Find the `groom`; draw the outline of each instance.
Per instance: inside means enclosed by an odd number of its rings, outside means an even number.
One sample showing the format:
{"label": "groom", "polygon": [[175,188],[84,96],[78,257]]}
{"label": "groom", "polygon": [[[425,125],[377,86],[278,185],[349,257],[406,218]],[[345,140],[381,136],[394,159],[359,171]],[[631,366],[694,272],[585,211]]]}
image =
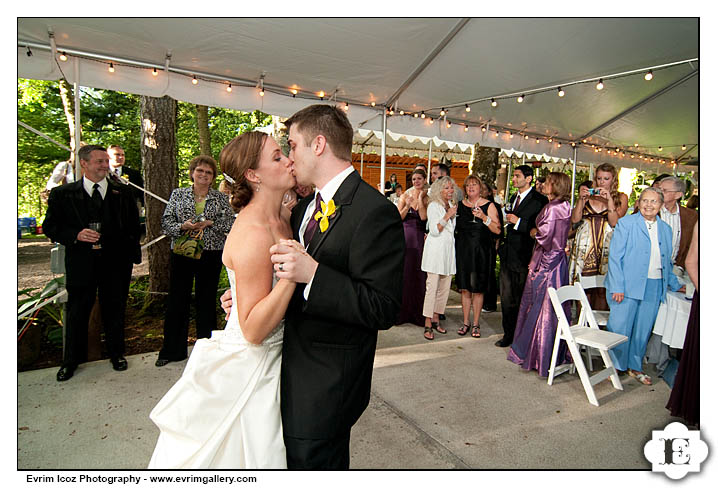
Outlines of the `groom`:
{"label": "groom", "polygon": [[316,191],[299,202],[292,212],[291,223],[295,239],[305,245],[305,254],[281,241],[270,249],[277,277],[289,279],[306,286],[298,286],[286,312],[281,383],[281,408],[288,469],[345,469],[349,467],[349,441],[351,428],[368,405],[378,330],[388,329],[394,322],[400,309],[404,252],[403,226],[397,208],[362,179],[351,164],[352,126],[343,111],[330,105],[312,105],[296,113],[285,122],[289,132],[289,156],[299,185],[315,185]]}

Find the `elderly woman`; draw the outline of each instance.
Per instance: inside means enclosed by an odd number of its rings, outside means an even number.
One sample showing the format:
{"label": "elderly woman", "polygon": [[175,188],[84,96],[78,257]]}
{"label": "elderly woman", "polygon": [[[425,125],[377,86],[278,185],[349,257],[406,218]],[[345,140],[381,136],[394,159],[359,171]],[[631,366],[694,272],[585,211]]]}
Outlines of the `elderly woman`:
{"label": "elderly woman", "polygon": [[498,211],[495,205],[482,195],[482,183],[475,175],[469,175],[464,182],[464,200],[459,203],[457,212],[455,238],[456,262],[456,285],[461,293],[463,317],[463,324],[456,333],[463,336],[469,331],[470,313],[473,307],[473,322],[471,322],[471,336],[477,338],[481,337],[479,320],[484,300],[484,294],[490,290],[492,279],[495,283],[495,259],[491,249],[495,249],[494,236],[498,236],[501,231]]}
{"label": "elderly woman", "polygon": [[431,184],[429,202],[427,212],[427,227],[429,232],[424,245],[421,266],[422,271],[427,272],[426,287],[423,309],[423,314],[425,318],[424,326],[424,337],[428,340],[434,340],[433,329],[442,334],[448,332],[439,323],[439,315],[444,313],[449,294],[451,283],[451,275],[456,273],[454,242],[455,217],[457,210],[456,204],[453,200],[455,183],[450,177],[441,177]]}
{"label": "elderly woman", "polygon": [[595,286],[597,277],[606,275],[610,242],[613,230],[618,220],[626,214],[628,206],[628,198],[624,193],[618,192],[618,181],[616,168],[612,164],[604,163],[596,168],[593,189],[587,186],[579,186],[579,197],[570,217],[573,224],[581,223],[576,230],[569,263],[570,284],[579,279],[587,289],[587,295],[592,308],[599,310],[608,310],[608,305],[605,301],[605,288]]}
{"label": "elderly woman", "polygon": [[640,194],[638,205],[639,213],[626,216],[619,221],[613,233],[608,260],[608,274],[605,282],[607,300],[610,307],[610,314],[607,325],[607,330],[627,336],[630,340],[610,350],[616,369],[623,371],[628,369],[628,374],[647,386],[652,384],[651,378],[643,373],[642,362],[661,301],[665,303],[667,288],[676,291],[682,288],[674,274],[671,260],[672,250],[672,232],[669,225],[657,218],[664,199],[660,189],[649,187]]}
{"label": "elderly woman", "polygon": [[402,194],[397,203],[398,210],[403,221],[405,244],[402,303],[397,324],[412,323],[422,327],[425,321],[422,310],[426,281],[426,273],[421,270],[421,264],[424,246],[428,201],[426,183],[426,173],[422,168],[416,168],[411,175],[412,187]]}
{"label": "elderly woman", "polygon": [[[174,189],[162,217],[162,231],[172,238],[171,246],[173,250],[170,260],[170,287],[164,324],[164,340],[155,365],[161,367],[172,361],[180,361],[187,358],[187,343],[189,323],[189,312],[193,282],[195,286],[196,338],[208,338],[217,325],[216,310],[216,295],[222,263],[222,253],[226,237],[234,221],[234,214],[227,196],[211,187],[217,175],[217,166],[215,160],[208,156],[201,155],[194,158],[189,164],[189,176],[193,184],[189,187]],[[178,254],[177,240],[183,235],[196,234],[202,232],[203,249],[199,259]]]}
{"label": "elderly woman", "polygon": [[[568,283],[568,270],[565,249],[571,224],[570,219],[571,209],[568,201],[571,191],[571,183],[568,175],[558,172],[550,172],[542,188],[550,200],[539,213],[536,219],[535,244],[521,301],[513,343],[508,354],[508,359],[527,370],[536,369],[541,377],[547,377],[550,365],[558,321],[547,292],[549,287],[559,288]],[[563,341],[559,351],[558,364],[565,363],[566,345]],[[565,312],[570,318],[570,306],[565,304]]]}

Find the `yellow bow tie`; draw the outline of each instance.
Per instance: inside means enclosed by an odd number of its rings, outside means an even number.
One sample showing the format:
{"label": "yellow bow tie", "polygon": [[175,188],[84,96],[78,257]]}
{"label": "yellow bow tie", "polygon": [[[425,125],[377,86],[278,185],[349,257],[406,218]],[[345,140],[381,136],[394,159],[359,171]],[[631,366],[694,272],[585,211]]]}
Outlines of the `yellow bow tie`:
{"label": "yellow bow tie", "polygon": [[328,219],[335,213],[336,209],[333,199],[328,202],[329,203],[320,202],[321,207],[321,211],[317,211],[314,217],[315,220],[319,221],[320,232],[323,232],[327,230],[329,224]]}

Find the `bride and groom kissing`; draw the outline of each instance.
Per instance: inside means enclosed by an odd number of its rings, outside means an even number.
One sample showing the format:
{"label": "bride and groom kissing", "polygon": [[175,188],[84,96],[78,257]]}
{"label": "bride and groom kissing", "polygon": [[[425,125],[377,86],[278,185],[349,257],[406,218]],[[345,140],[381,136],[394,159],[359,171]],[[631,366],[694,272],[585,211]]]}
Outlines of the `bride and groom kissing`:
{"label": "bride and groom kissing", "polygon": [[[351,165],[352,126],[342,110],[330,105],[311,105],[293,115],[285,123],[289,132],[289,157],[283,155],[277,142],[261,132],[244,133],[227,144],[220,154],[220,168],[232,186],[232,205],[240,210],[225,245],[223,259],[231,286],[231,309],[225,330],[213,332],[212,338],[198,340],[181,378],[154,408],[150,416],[161,431],[149,468],[198,469],[284,468],[297,469],[348,469],[350,430],[368,405],[378,330],[389,329],[397,317],[401,300],[404,251],[403,225],[396,207],[362,179]],[[299,202],[290,212],[281,204],[285,192],[297,184],[316,186],[316,192]],[[223,295],[223,307],[230,303]]]}

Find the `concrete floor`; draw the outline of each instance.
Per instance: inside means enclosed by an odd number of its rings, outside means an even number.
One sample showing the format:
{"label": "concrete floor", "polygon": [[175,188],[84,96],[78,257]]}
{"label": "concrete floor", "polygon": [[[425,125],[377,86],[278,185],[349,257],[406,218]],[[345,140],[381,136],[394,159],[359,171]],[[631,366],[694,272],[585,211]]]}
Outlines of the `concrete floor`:
{"label": "concrete floor", "polygon": [[[422,339],[423,328],[405,324],[380,333],[374,371],[371,403],[352,431],[351,468],[358,469],[624,469],[650,470],[650,463],[643,457],[643,446],[651,437],[651,432],[675,421],[665,408],[670,391],[666,383],[654,376],[654,386],[644,386],[629,377],[622,377],[624,391],[615,391],[608,380],[595,386],[601,407],[593,407],[587,400],[577,375],[563,374],[550,386],[533,371],[527,373],[506,359],[507,349],[493,345],[501,336],[500,313],[484,313],[481,319],[482,339],[456,335],[462,317],[459,296],[452,291],[445,325],[450,332],[431,341]],[[127,372],[114,372],[108,360],[83,364],[69,382],[59,383],[55,381],[56,368],[24,372],[17,376],[17,468],[44,471],[58,469],[143,469],[149,461],[158,433],[147,414],[181,374],[186,362],[173,363],[161,369],[154,367],[156,353],[130,356]]]}

